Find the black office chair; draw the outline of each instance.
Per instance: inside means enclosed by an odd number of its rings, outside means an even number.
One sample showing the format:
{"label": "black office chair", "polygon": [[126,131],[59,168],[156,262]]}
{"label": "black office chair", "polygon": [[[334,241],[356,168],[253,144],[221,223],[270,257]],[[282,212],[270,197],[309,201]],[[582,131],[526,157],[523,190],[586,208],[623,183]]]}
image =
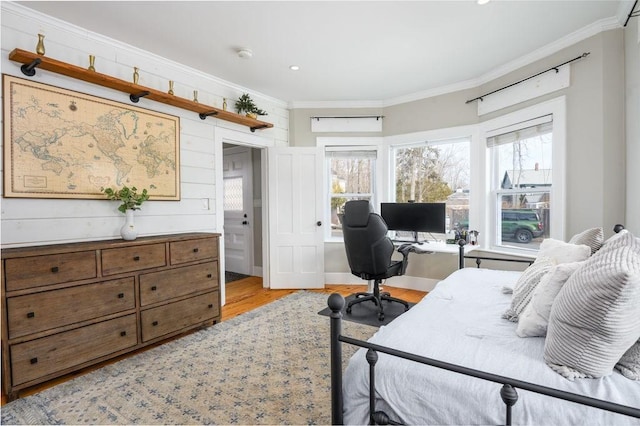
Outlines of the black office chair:
{"label": "black office chair", "polygon": [[412,244],[404,244],[398,250],[403,256],[403,260],[391,260],[392,255],[395,250],[394,244],[387,235],[388,228],[382,217],[374,213],[368,200],[354,200],[346,203],[343,220],[343,233],[346,252],[351,272],[362,279],[374,281],[373,292],[360,292],[355,294],[355,298],[348,303],[346,312],[350,314],[353,305],[367,301],[373,301],[378,307],[378,317],[380,321],[384,321],[383,300],[400,303],[405,306],[405,311],[409,309],[409,304],[405,301],[390,296],[388,292],[380,292],[380,284],[383,279],[404,274],[408,263],[408,254],[412,248]]}

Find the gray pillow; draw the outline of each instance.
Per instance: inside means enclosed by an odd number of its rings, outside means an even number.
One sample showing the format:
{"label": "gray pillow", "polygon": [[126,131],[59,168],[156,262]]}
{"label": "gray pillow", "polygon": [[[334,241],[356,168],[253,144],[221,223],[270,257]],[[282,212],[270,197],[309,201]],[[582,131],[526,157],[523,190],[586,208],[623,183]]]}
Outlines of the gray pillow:
{"label": "gray pillow", "polygon": [[519,316],[530,302],[533,292],[541,280],[544,275],[550,272],[555,263],[550,257],[538,257],[535,262],[525,269],[520,277],[514,286],[512,300],[510,308],[502,314],[502,318],[507,319],[513,322],[517,322]]}
{"label": "gray pillow", "polygon": [[550,315],[544,353],[545,362],[558,373],[572,380],[578,377],[600,377],[611,374],[614,367],[624,354],[640,337],[640,240],[627,231],[623,231],[611,238],[573,274],[562,288],[554,301]]}
{"label": "gray pillow", "polygon": [[603,244],[604,240],[604,235],[602,227],[588,229],[575,235],[569,240],[569,243],[580,245],[588,245],[591,249],[591,254],[593,254],[600,249]]}
{"label": "gray pillow", "polygon": [[615,368],[620,371],[622,375],[632,380],[640,380],[640,340],[638,340],[630,349],[626,351],[624,355],[616,365]]}

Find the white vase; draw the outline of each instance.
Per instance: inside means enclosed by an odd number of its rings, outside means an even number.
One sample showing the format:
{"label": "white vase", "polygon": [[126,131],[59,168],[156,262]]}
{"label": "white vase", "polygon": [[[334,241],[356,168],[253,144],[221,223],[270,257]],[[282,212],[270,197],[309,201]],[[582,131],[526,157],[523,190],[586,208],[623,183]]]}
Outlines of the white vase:
{"label": "white vase", "polygon": [[124,240],[136,240],[138,233],[135,227],[134,220],[134,210],[128,209],[125,211],[126,219],[125,223],[122,227],[120,231],[121,235]]}

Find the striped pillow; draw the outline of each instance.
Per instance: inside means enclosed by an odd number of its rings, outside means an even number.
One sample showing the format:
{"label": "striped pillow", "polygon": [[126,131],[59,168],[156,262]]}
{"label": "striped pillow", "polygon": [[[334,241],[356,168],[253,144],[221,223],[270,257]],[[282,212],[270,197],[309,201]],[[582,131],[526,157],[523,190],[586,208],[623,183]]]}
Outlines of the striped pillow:
{"label": "striped pillow", "polygon": [[602,227],[588,229],[575,235],[568,242],[572,244],[583,245],[588,245],[591,249],[591,254],[593,254],[600,249],[603,244],[604,240],[604,235]]}
{"label": "striped pillow", "polygon": [[553,304],[550,316],[544,354],[545,362],[558,373],[572,380],[578,377],[600,377],[611,374],[614,367],[624,354],[640,337],[640,240],[626,230],[612,237],[572,275],[560,291]]}
{"label": "striped pillow", "polygon": [[510,308],[502,314],[502,318],[507,319],[513,322],[517,322],[519,317],[531,300],[532,294],[544,275],[550,272],[555,263],[550,257],[539,257],[528,267],[524,271],[514,286],[512,300]]}

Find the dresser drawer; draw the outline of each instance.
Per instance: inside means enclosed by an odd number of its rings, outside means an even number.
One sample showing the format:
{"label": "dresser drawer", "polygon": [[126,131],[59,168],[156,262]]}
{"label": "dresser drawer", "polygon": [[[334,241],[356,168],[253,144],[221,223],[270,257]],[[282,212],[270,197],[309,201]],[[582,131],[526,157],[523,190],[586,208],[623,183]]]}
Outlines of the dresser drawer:
{"label": "dresser drawer", "polygon": [[90,251],[25,257],[5,260],[5,282],[7,291],[25,289],[71,281],[93,278],[97,277],[96,251]]}
{"label": "dresser drawer", "polygon": [[214,318],[219,315],[219,291],[213,292],[147,310],[141,311],[141,318],[142,340],[145,342],[156,338],[194,325]]}
{"label": "dresser drawer", "polygon": [[134,277],[129,277],[121,279],[21,296],[7,298],[7,311],[9,338],[14,338],[107,315],[135,308]]}
{"label": "dresser drawer", "polygon": [[141,274],[139,278],[140,284],[140,298],[141,306],[145,306],[151,304],[181,296],[202,291],[215,289],[219,287],[217,262],[209,262],[207,263],[184,267],[158,272],[145,274]]}
{"label": "dresser drawer", "polygon": [[162,266],[166,266],[165,251],[165,244],[149,244],[129,247],[115,248],[102,250],[102,272],[104,276]]}
{"label": "dresser drawer", "polygon": [[204,238],[198,239],[184,241],[170,242],[170,261],[171,265],[206,259],[214,259],[218,257],[218,250],[217,243],[215,238]]}
{"label": "dresser drawer", "polygon": [[135,314],[122,317],[84,327],[23,343],[11,346],[12,385],[16,386],[56,372],[61,371],[133,346],[137,344],[136,318]]}

